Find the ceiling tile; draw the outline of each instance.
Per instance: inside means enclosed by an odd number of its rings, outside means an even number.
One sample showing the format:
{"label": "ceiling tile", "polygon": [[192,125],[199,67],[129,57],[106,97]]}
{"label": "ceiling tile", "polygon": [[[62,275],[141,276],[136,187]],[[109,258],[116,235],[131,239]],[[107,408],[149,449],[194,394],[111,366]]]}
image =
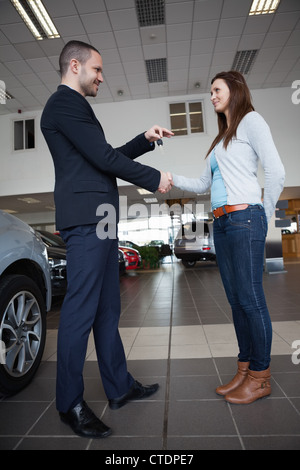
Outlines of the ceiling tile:
{"label": "ceiling tile", "polygon": [[21,55],[20,55],[14,47],[15,46],[9,45],[2,45],[4,46],[0,46],[0,58],[1,62],[4,62],[18,60],[22,59]]}
{"label": "ceiling tile", "polygon": [[37,41],[28,43],[15,44],[15,49],[19,52],[24,59],[28,59],[44,57],[45,53],[44,52],[40,47],[39,43]]}
{"label": "ceiling tile", "polygon": [[104,0],[83,0],[85,1],[79,0],[74,0],[75,5],[77,9],[80,14],[85,13],[93,13],[98,12],[105,11],[106,7],[105,8]]}
{"label": "ceiling tile", "polygon": [[120,55],[122,60],[125,61],[134,61],[134,62],[140,59],[143,59],[143,54],[142,47],[140,46],[132,46],[134,47],[120,48],[119,51]]}
{"label": "ceiling tile", "polygon": [[29,42],[33,40],[34,39],[32,34],[25,24],[23,22],[21,23],[17,23],[4,25],[0,26],[2,31],[13,45],[14,44],[25,42]]}
{"label": "ceiling tile", "polygon": [[212,21],[198,22],[194,22],[193,24],[192,35],[192,39],[200,39],[211,38],[215,38],[217,34],[219,24],[219,20],[210,20]]}
{"label": "ceiling tile", "polygon": [[132,29],[117,31],[115,31],[115,36],[117,43],[118,46],[121,47],[134,46],[141,43],[140,34],[139,29],[135,28],[137,29]]}
{"label": "ceiling tile", "polygon": [[210,0],[202,0],[198,2],[195,2],[194,15],[194,21],[198,22],[199,21],[213,20],[220,19],[220,17],[223,5],[223,0],[214,0],[213,2]]}
{"label": "ceiling tile", "polygon": [[208,39],[196,40],[192,40],[191,47],[191,53],[193,54],[208,53],[212,53],[214,49],[215,45],[215,38],[206,38]]}
{"label": "ceiling tile", "polygon": [[220,21],[218,33],[219,36],[229,36],[238,35],[242,34],[245,24],[245,18],[231,18],[227,19],[223,19]]}
{"label": "ceiling tile", "polygon": [[[43,0],[43,2],[45,6],[52,18],[63,17],[71,16],[77,14],[77,11],[73,1],[71,0]],[[55,23],[56,25],[56,20]]]}
{"label": "ceiling tile", "polygon": [[104,74],[105,77],[116,75],[118,76],[124,73],[123,67],[122,64],[118,63],[114,63],[110,64],[106,64]]}
{"label": "ceiling tile", "polygon": [[85,34],[86,32],[78,16],[72,16],[68,17],[60,17],[56,19],[55,24],[59,32],[62,37],[66,37],[74,35],[75,30],[77,34],[78,35]]}
{"label": "ceiling tile", "polygon": [[273,20],[273,15],[264,15],[260,16],[250,16],[248,17],[245,25],[244,34],[251,34],[266,33],[268,30]]}
{"label": "ceiling tile", "polygon": [[126,29],[137,28],[138,24],[137,17],[135,9],[131,8],[133,9],[126,9],[110,11],[109,16],[112,26],[114,30],[122,30]]}
{"label": "ceiling tile", "polygon": [[104,70],[106,66],[106,65],[112,63],[119,62],[120,60],[120,55],[118,49],[115,48],[111,49],[105,49],[99,48],[100,53],[102,57]]}
{"label": "ceiling tile", "polygon": [[36,59],[29,59],[26,61],[29,66],[36,72],[42,72],[53,71],[53,67],[51,63],[48,59],[49,58],[38,58]]}
{"label": "ceiling tile", "polygon": [[[100,52],[100,54],[103,49],[112,49],[117,47],[114,35],[112,31],[106,31],[108,32],[99,33],[95,33],[89,34],[90,40],[92,45],[97,48]],[[119,61],[119,57],[118,55],[118,59]]]}
{"label": "ceiling tile", "polygon": [[25,60],[17,60],[19,61],[7,62],[7,64],[6,64],[8,69],[13,73],[17,75],[18,74],[32,73],[32,70]]}
{"label": "ceiling tile", "polygon": [[271,25],[270,30],[271,32],[276,31],[289,31],[293,29],[298,21],[300,17],[300,9],[299,12],[291,12],[279,14],[275,15],[274,19]]}
{"label": "ceiling tile", "polygon": [[188,55],[184,55],[186,56],[174,57],[168,57],[168,68],[170,71],[184,68],[188,69],[189,65],[189,59],[190,59]]}
{"label": "ceiling tile", "polygon": [[215,48],[215,52],[217,52],[236,51],[239,41],[239,36],[235,36],[231,37],[227,37],[217,38]]}
{"label": "ceiling tile", "polygon": [[249,13],[252,2],[252,0],[242,0],[244,1],[236,0],[225,0],[224,5],[222,11],[222,16],[223,18],[227,18],[246,17]]}
{"label": "ceiling tile", "polygon": [[[87,14],[81,15],[81,19],[85,29],[87,33],[97,33],[101,32],[111,31],[111,27],[110,22],[108,16],[106,12],[103,12],[99,13]],[[74,33],[74,28],[73,30],[73,35]]]}
{"label": "ceiling tile", "polygon": [[145,60],[148,60],[158,58],[165,58],[167,54],[166,48],[166,44],[156,44],[154,45],[145,45],[143,46],[144,56]]}
{"label": "ceiling tile", "polygon": [[190,53],[190,49],[191,45],[189,41],[181,41],[177,42],[172,42],[167,44],[167,49],[168,57],[178,57],[191,54]]}
{"label": "ceiling tile", "polygon": [[248,34],[242,36],[238,45],[238,50],[248,50],[259,49],[262,45],[266,36],[263,34]]}
{"label": "ceiling tile", "polygon": [[[106,0],[107,5],[109,5],[109,9],[112,10],[118,10],[128,8],[134,8],[135,6],[135,0]],[[78,0],[80,1],[82,0]]]}
{"label": "ceiling tile", "polygon": [[[144,27],[139,29],[142,43],[144,45],[149,45],[166,42],[166,29],[165,25],[156,25],[158,26],[154,26]],[[170,40],[169,36],[167,40]]]}
{"label": "ceiling tile", "polygon": [[197,54],[191,55],[190,62],[190,66],[191,68],[204,67],[209,67],[211,63],[212,57],[212,55],[208,53],[209,54]]}
{"label": "ceiling tile", "polygon": [[177,23],[182,24],[180,23],[192,22],[193,18],[193,13],[194,1],[185,1],[187,2],[173,3],[170,5],[166,4],[165,8],[166,10],[166,25]]}
{"label": "ceiling tile", "polygon": [[[126,74],[131,76],[134,75],[138,77],[142,74],[145,73],[145,61],[143,60],[139,60],[141,61],[137,61],[125,62],[123,65],[124,69]],[[146,80],[146,76],[145,74],[145,78]]]}

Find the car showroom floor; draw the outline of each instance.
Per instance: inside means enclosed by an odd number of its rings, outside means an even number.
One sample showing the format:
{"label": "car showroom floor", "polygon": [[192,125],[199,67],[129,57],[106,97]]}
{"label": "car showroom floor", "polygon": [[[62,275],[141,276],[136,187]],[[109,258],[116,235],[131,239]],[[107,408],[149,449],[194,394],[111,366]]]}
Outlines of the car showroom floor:
{"label": "car showroom floor", "polygon": [[264,285],[273,324],[272,375],[272,395],[249,405],[230,405],[214,392],[217,386],[231,379],[236,369],[237,346],[229,308],[215,263],[199,263],[192,269],[186,269],[178,262],[169,258],[159,270],[133,272],[122,277],[120,281],[122,308],[120,327],[130,371],[143,384],[159,382],[160,387],[157,393],[145,401],[132,402],[118,410],[109,410],[99,376],[92,337],[89,344],[84,372],[85,382],[85,399],[94,411],[114,432],[109,438],[97,440],[85,439],[74,435],[68,426],[60,421],[55,406],[56,341],[60,302],[55,301],[48,316],[47,341],[42,363],[32,383],[19,394],[0,402],[0,449],[63,450],[98,450],[115,451],[120,450],[176,451],[186,455],[187,450],[217,450],[300,449],[300,294],[299,290],[300,262],[285,262],[286,273],[264,274]]}

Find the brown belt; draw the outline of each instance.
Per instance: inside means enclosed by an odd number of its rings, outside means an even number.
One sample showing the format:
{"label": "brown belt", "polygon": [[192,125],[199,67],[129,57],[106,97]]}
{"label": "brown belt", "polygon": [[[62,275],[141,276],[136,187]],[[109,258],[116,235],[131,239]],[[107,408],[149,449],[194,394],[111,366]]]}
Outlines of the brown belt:
{"label": "brown belt", "polygon": [[217,218],[221,217],[222,216],[235,211],[244,210],[250,206],[247,204],[239,204],[237,205],[227,205],[220,207],[219,207],[213,211],[214,217]]}

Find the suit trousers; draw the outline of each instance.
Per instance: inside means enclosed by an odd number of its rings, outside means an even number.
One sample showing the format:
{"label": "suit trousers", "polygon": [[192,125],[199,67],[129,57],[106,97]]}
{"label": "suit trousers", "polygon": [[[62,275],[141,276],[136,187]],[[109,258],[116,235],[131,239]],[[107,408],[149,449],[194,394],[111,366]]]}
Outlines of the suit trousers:
{"label": "suit trousers", "polygon": [[123,345],[119,333],[118,326],[120,315],[120,296],[118,254],[118,238],[99,239],[96,233],[96,224],[73,227],[61,231],[61,235],[67,245],[67,275],[68,285],[61,311],[58,335],[56,402],[58,411],[66,412],[83,400],[84,387],[83,376],[83,371],[89,335],[93,331],[96,353],[103,386],[108,399],[116,398],[126,393],[134,383],[134,379],[128,371]]}

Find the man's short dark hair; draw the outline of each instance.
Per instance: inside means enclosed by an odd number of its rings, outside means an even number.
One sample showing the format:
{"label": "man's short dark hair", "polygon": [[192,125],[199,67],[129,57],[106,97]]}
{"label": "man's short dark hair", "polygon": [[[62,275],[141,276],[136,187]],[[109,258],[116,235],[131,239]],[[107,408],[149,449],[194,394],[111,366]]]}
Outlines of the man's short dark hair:
{"label": "man's short dark hair", "polygon": [[59,60],[59,64],[61,76],[64,76],[67,72],[71,59],[77,59],[81,64],[85,64],[88,59],[89,59],[91,55],[91,51],[93,50],[100,54],[98,50],[94,47],[89,44],[76,40],[72,40],[67,43],[64,47],[60,55]]}

